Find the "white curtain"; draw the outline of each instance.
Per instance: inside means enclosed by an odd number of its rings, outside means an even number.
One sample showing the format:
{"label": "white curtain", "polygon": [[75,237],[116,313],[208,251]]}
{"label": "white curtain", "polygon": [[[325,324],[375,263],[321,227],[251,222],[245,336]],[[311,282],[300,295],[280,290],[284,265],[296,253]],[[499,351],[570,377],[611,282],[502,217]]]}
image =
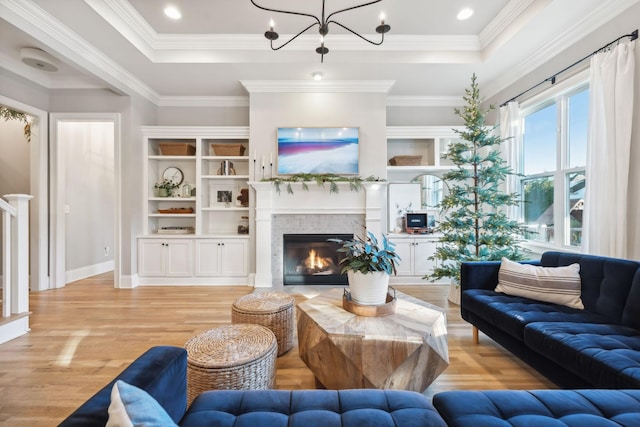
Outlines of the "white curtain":
{"label": "white curtain", "polygon": [[[501,139],[508,139],[502,145],[501,149],[503,154],[503,158],[507,161],[514,174],[507,177],[505,184],[505,191],[508,193],[520,192],[519,183],[519,179],[516,173],[520,173],[520,164],[522,141],[522,127],[519,112],[519,105],[517,101],[511,101],[505,106],[500,107],[500,119],[499,126]],[[507,212],[510,219],[514,220],[518,219],[518,206],[510,206]]]}
{"label": "white curtain", "polygon": [[631,142],[633,115],[634,77],[634,58],[635,42],[620,44],[613,49],[593,56],[591,60],[590,77],[590,96],[589,127],[587,151],[586,186],[582,249],[586,253],[624,258],[628,257],[627,242],[630,206],[630,201],[637,196],[638,184],[630,182]]}

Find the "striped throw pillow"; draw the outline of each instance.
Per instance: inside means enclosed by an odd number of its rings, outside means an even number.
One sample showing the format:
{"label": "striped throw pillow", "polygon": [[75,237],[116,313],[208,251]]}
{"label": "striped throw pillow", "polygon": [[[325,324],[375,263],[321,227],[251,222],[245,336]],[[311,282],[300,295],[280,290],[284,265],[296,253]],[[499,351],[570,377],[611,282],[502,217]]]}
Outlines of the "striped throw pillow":
{"label": "striped throw pillow", "polygon": [[585,309],[581,300],[581,282],[579,273],[580,269],[579,263],[561,267],[543,267],[519,263],[503,258],[499,272],[497,285],[495,291],[515,296],[519,296],[546,302],[558,304],[578,309]]}

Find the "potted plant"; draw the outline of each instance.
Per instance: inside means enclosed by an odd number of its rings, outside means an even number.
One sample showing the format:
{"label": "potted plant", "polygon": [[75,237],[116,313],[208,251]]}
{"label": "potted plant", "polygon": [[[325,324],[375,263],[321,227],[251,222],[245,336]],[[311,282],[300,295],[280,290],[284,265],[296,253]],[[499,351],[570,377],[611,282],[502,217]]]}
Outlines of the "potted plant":
{"label": "potted plant", "polygon": [[363,305],[381,305],[385,303],[388,290],[389,278],[391,274],[396,274],[396,264],[400,259],[394,248],[394,244],[383,235],[381,244],[372,232],[367,232],[367,237],[363,239],[356,236],[351,240],[329,239],[342,245],[337,251],[346,254],[340,262],[342,274],[347,273],[351,298],[355,303]]}
{"label": "potted plant", "polygon": [[156,193],[158,197],[168,197],[172,195],[173,191],[179,187],[177,183],[172,180],[168,179],[164,179],[164,180],[160,182],[155,184],[154,187],[156,189]]}

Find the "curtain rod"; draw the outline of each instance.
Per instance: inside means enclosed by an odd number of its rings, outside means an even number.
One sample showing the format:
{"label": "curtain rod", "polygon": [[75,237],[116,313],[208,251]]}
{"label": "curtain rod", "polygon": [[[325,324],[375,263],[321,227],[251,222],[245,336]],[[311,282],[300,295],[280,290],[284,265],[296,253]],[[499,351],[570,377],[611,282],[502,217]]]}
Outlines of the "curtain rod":
{"label": "curtain rod", "polygon": [[560,74],[574,67],[582,62],[587,59],[600,52],[605,50],[610,46],[618,42],[624,38],[629,37],[631,41],[638,39],[638,28],[631,33],[621,36],[614,40],[610,42],[588,55],[580,59],[574,63],[568,66],[537,84],[527,89],[519,94],[508,100],[499,105],[502,107],[515,100],[521,96],[535,89],[541,85],[547,82],[551,82],[552,86],[556,81],[556,77]]}

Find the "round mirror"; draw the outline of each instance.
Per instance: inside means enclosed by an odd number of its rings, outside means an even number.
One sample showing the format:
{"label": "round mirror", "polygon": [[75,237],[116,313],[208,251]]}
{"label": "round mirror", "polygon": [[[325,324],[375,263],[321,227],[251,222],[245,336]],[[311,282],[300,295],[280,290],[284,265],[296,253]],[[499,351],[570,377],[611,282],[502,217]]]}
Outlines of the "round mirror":
{"label": "round mirror", "polygon": [[424,210],[427,209],[436,209],[442,200],[444,187],[442,179],[436,175],[424,174],[416,177],[410,182],[415,183],[419,183],[421,186],[421,205],[420,209]]}

